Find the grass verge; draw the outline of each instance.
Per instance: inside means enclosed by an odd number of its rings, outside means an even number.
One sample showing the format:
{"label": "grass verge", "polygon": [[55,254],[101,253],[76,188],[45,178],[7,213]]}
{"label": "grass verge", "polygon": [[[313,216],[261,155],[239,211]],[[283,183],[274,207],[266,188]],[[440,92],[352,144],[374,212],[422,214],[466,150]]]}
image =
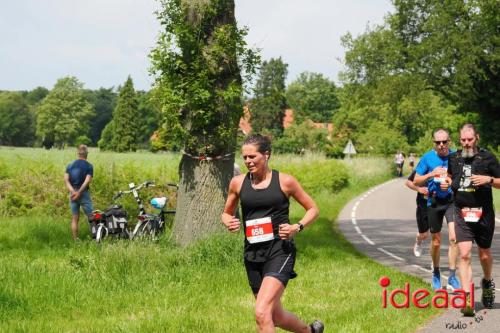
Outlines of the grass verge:
{"label": "grass verge", "polygon": [[[166,237],[155,243],[148,242],[110,241],[98,246],[87,238],[75,244],[70,239],[68,218],[56,218],[45,215],[0,219],[0,311],[0,331],[13,332],[255,332],[253,313],[254,300],[248,285],[242,261],[242,235],[226,234],[214,236],[183,250],[169,243]],[[422,281],[378,264],[357,252],[336,229],[335,219],[341,209],[350,199],[390,177],[390,162],[380,159],[355,159],[345,163],[350,176],[348,187],[336,194],[324,189],[318,189],[312,193],[320,208],[321,216],[315,224],[297,237],[298,257],[296,268],[298,278],[290,282],[283,299],[284,306],[309,322],[316,318],[324,320],[328,332],[413,332],[439,311],[432,309],[381,309],[382,290],[377,281],[383,275],[390,276],[394,286],[403,286],[407,280],[415,289],[428,287]],[[302,215],[302,210],[293,203],[291,211],[291,221],[297,221]],[[290,163],[289,159],[276,158],[274,166],[280,169]],[[302,159],[301,163],[308,163],[321,157]]]}

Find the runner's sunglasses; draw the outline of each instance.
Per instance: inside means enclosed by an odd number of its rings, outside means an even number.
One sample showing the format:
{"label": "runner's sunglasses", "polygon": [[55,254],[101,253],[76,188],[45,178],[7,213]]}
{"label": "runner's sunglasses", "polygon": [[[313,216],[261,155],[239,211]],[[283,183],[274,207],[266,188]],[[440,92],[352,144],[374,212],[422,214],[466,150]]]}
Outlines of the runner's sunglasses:
{"label": "runner's sunglasses", "polygon": [[441,140],[436,140],[433,142],[437,145],[438,145],[442,144],[445,145],[449,143],[449,140],[445,140],[439,141]]}

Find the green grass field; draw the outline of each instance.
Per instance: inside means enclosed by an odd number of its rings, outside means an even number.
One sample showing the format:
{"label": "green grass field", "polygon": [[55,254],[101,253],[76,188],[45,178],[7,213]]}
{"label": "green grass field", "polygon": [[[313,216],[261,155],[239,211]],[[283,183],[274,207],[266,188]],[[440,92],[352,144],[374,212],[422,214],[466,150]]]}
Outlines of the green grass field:
{"label": "green grass field", "polygon": [[[72,243],[69,228],[69,214],[61,177],[65,166],[73,157],[73,151],[47,151],[31,149],[2,149],[0,153],[0,201],[6,200],[6,189],[16,189],[16,193],[29,203],[22,214],[1,204],[0,239],[0,332],[255,332],[253,312],[254,300],[247,282],[242,260],[242,234],[228,234],[218,235],[181,250],[163,237],[157,242],[108,241],[98,246],[84,234],[82,242]],[[349,175],[348,185],[339,192],[333,192],[328,185],[309,190],[321,209],[321,216],[313,226],[297,237],[298,257],[296,268],[298,278],[290,282],[283,299],[285,307],[309,322],[318,317],[324,321],[328,332],[413,332],[439,311],[431,309],[382,309],[379,277],[389,275],[394,286],[403,286],[407,280],[415,288],[424,288],[428,285],[417,279],[380,265],[357,252],[338,232],[334,219],[349,200],[372,186],[390,178],[390,161],[372,158],[354,159],[348,162],[327,162],[322,156],[274,156],[270,166],[291,172],[309,185],[332,183],[325,176],[325,171],[309,167],[329,163],[340,173],[345,172]],[[138,183],[144,174],[158,181],[176,180],[178,155],[141,153],[119,154],[91,152],[90,160],[103,175],[114,177],[116,183],[131,178]],[[105,203],[106,196],[120,186],[97,178],[93,187],[97,199]],[[303,212],[293,203],[291,211],[291,221],[297,221]],[[63,200],[60,206],[50,205],[51,200]],[[308,169],[308,177],[294,174]],[[37,191],[31,189],[32,182],[36,183]],[[16,188],[24,182],[24,188]]]}

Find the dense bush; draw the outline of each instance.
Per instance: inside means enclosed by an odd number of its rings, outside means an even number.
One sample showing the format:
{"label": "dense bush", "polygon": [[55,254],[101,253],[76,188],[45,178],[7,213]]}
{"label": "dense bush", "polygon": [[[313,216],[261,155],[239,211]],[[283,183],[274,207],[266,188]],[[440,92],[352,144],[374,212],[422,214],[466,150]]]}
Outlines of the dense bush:
{"label": "dense bush", "polygon": [[315,158],[311,158],[310,156],[306,156],[300,159],[301,163],[285,163],[287,162],[286,158],[276,163],[279,167],[279,170],[290,174],[297,178],[306,191],[311,192],[317,192],[323,190],[334,192],[338,192],[348,185],[349,177],[348,171],[343,162],[335,160],[331,160]]}
{"label": "dense bush", "polygon": [[[40,214],[55,216],[69,216],[68,194],[63,181],[64,169],[76,156],[74,148],[63,150],[49,150],[25,148],[0,148],[0,216],[16,216]],[[123,154],[90,150],[89,161],[94,167],[94,179],[91,185],[91,194],[95,208],[103,209],[111,203],[112,196],[118,191],[127,189],[130,182],[140,183],[146,180],[155,180],[158,186],[144,192],[144,199],[164,194],[167,189],[162,184],[179,180],[177,173],[180,154],[131,153]],[[328,160],[322,155],[308,154],[304,156],[282,155],[272,156],[271,167],[295,176],[307,191],[312,193],[324,190],[336,193],[347,185],[349,178],[347,170],[342,161]],[[137,206],[130,196],[120,200],[127,210],[134,212]],[[247,172],[243,166],[242,171]]]}

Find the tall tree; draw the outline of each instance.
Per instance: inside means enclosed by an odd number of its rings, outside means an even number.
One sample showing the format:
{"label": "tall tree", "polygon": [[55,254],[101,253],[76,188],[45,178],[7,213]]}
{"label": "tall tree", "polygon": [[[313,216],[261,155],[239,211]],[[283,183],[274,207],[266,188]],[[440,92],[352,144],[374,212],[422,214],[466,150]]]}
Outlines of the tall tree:
{"label": "tall tree", "polygon": [[161,113],[160,114],[161,108],[157,100],[158,99],[153,98],[154,93],[142,91],[137,91],[138,101],[139,123],[139,132],[138,140],[139,144],[145,148],[150,147],[150,141],[151,137],[156,130],[160,127]]}
{"label": "tall tree", "polygon": [[117,94],[113,90],[113,88],[102,88],[102,87],[97,90],[86,90],[86,96],[87,100],[92,104],[95,111],[95,115],[91,120],[90,140],[91,139],[93,144],[96,146],[101,137],[101,134],[106,125],[111,121],[112,117],[112,112],[116,105]]}
{"label": "tall tree", "polygon": [[24,97],[28,105],[35,105],[39,103],[48,95],[49,91],[47,88],[43,87],[40,86],[30,91],[24,92]]}
{"label": "tall tree", "polygon": [[163,101],[163,128],[184,145],[184,153],[179,166],[180,176],[176,216],[174,221],[173,236],[180,244],[185,244],[222,228],[219,219],[223,208],[229,182],[232,176],[237,131],[239,120],[242,114],[242,79],[240,68],[244,70],[248,75],[252,74],[256,58],[255,53],[247,48],[244,39],[246,31],[238,28],[235,20],[234,9],[234,0],[162,0],[162,10],[157,14],[163,28],[158,40],[157,47],[151,53],[154,71],[157,75],[156,87]]}
{"label": "tall tree", "polygon": [[34,139],[35,130],[34,126],[34,117],[25,101],[20,93],[16,92],[0,92],[0,145],[25,146],[31,145]]}
{"label": "tall tree", "polygon": [[475,0],[471,1],[455,0],[444,1],[438,0],[394,0],[395,12],[387,17],[385,24],[354,39],[348,35],[344,37],[344,43],[348,50],[346,54],[346,64],[348,69],[345,76],[351,83],[364,84],[373,84],[388,77],[402,74],[411,76],[415,80],[425,82],[426,89],[432,89],[459,107],[457,111],[465,115],[472,112],[477,113],[484,141],[495,147],[500,144],[500,137],[497,133],[500,126],[500,92],[497,88],[500,82],[500,7],[497,0]]}
{"label": "tall tree", "polygon": [[264,131],[269,132],[275,136],[280,136],[283,131],[283,119],[287,105],[285,94],[285,81],[288,73],[287,69],[288,65],[284,63],[280,57],[276,59],[272,58],[268,61],[263,61],[261,65],[259,75],[254,88],[254,97],[250,104],[251,121],[253,132],[260,132]]}
{"label": "tall tree", "polygon": [[324,123],[331,122],[334,111],[339,108],[339,102],[336,93],[335,83],[319,73],[302,72],[287,88],[286,93],[286,100],[288,104],[294,111],[294,118],[306,118],[316,122],[320,122]]}
{"label": "tall tree", "polygon": [[37,109],[37,127],[36,132],[45,147],[50,147],[54,145],[60,148],[73,143],[78,136],[88,136],[89,132],[89,121],[94,113],[92,106],[84,97],[83,86],[76,77],[66,77],[58,80],[54,87],[46,97],[42,101],[40,105]]}
{"label": "tall tree", "polygon": [[108,123],[103,131],[102,138],[99,143],[99,147],[106,150],[107,149],[119,152],[135,151],[137,148],[139,133],[138,125],[140,121],[139,119],[138,102],[131,77],[129,76],[124,85],[120,90],[115,109],[114,108],[112,120]]}

